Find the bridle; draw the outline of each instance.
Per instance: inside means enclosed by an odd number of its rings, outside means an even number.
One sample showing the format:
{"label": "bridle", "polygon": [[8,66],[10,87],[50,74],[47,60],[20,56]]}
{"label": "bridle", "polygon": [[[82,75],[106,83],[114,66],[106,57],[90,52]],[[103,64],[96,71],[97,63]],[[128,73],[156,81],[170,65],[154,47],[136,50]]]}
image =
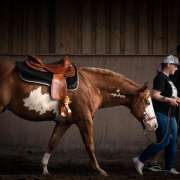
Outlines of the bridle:
{"label": "bridle", "polygon": [[[145,119],[144,117],[142,124],[143,122],[143,129],[145,129],[145,127],[144,123],[145,123],[154,119],[156,119],[156,117],[154,116],[150,117],[146,111],[145,110],[144,114]],[[144,108],[145,109],[145,105]],[[147,117],[149,118],[146,118]]]}
{"label": "bridle", "polygon": [[[146,104],[144,101],[143,104],[144,114],[143,112],[144,117],[142,119],[141,123],[143,130],[146,130],[145,123],[147,123],[147,122],[152,120],[157,118],[154,116],[150,117],[150,116],[146,111]],[[149,105],[150,105],[150,103],[146,103]],[[149,95],[147,98],[150,97]],[[138,101],[138,100],[137,99],[137,101]],[[136,105],[136,104],[135,103],[135,105]]]}
{"label": "bridle", "polygon": [[[143,130],[143,133],[147,140],[151,143],[155,144],[156,143],[152,141],[150,137],[149,137],[145,126],[144,123],[145,121],[145,123],[152,120],[156,118],[155,116],[151,117],[150,117],[146,111],[144,113],[145,117],[149,117],[148,118],[144,118],[143,121],[144,122],[141,122]],[[144,104],[144,108],[145,110],[145,106]],[[153,131],[148,131],[151,132]]]}

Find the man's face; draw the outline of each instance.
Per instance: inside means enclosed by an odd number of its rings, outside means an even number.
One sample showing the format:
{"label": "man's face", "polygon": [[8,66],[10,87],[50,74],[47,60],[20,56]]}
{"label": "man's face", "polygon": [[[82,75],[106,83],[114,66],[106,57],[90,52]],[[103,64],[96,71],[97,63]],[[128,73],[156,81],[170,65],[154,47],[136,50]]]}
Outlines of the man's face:
{"label": "man's face", "polygon": [[169,74],[172,75],[174,74],[177,69],[177,65],[175,64],[169,64],[168,66],[169,70]]}

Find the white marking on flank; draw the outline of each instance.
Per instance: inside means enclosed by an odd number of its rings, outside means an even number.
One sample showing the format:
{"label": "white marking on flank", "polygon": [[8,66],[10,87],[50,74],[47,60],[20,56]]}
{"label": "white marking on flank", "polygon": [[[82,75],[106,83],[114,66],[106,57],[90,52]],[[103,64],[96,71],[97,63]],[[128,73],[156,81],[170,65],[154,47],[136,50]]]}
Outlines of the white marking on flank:
{"label": "white marking on flank", "polygon": [[24,105],[26,108],[27,106],[29,110],[34,110],[40,114],[41,115],[47,112],[48,111],[52,111],[57,114],[58,114],[58,101],[54,100],[52,100],[49,93],[42,94],[42,88],[40,85],[40,87],[30,92],[30,95],[26,98],[23,99]]}

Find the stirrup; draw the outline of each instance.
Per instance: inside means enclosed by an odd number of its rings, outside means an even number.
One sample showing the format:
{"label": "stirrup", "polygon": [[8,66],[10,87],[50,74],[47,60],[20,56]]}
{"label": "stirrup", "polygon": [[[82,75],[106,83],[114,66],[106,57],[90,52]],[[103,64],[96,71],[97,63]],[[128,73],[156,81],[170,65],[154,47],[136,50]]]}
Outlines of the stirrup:
{"label": "stirrup", "polygon": [[64,100],[64,103],[62,107],[61,105],[61,116],[64,117],[71,117],[72,113],[71,109],[70,109],[69,105],[71,102],[69,97],[67,95]]}

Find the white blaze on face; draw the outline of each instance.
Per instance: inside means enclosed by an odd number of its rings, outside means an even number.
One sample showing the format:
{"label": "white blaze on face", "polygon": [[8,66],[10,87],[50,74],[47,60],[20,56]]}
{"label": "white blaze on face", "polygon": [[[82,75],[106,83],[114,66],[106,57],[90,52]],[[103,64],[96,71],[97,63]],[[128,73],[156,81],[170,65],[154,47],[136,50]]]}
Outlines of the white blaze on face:
{"label": "white blaze on face", "polygon": [[58,114],[58,101],[54,100],[52,100],[49,93],[42,94],[42,87],[40,87],[30,92],[29,96],[27,98],[23,99],[24,105],[26,107],[30,110],[33,110],[37,112],[41,115],[44,114],[49,111],[53,111],[53,112]]}
{"label": "white blaze on face", "polygon": [[[146,129],[152,130],[156,130],[158,126],[157,120],[155,114],[153,106],[151,97],[149,97],[148,100],[150,104],[150,105],[147,106],[145,110],[146,115],[145,118],[144,125],[148,128]],[[153,118],[150,120],[148,120],[148,118]],[[146,120],[147,118],[147,122]]]}

